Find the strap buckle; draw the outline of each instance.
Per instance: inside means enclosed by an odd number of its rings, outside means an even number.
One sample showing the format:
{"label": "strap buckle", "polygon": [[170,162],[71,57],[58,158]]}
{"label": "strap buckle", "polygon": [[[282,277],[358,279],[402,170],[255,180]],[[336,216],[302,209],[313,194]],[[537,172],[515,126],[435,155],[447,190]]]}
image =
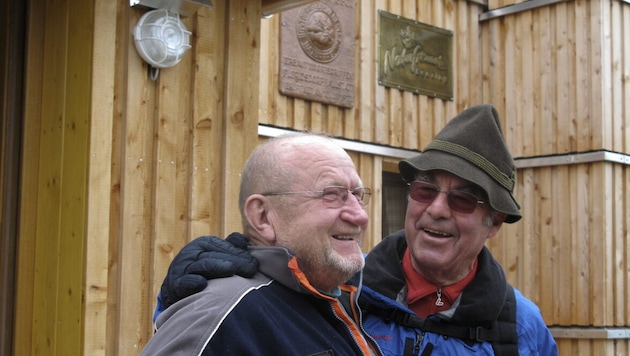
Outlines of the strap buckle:
{"label": "strap buckle", "polygon": [[488,339],[486,339],[486,335],[485,328],[478,326],[479,327],[470,328],[470,339],[472,339],[478,342],[484,342]]}

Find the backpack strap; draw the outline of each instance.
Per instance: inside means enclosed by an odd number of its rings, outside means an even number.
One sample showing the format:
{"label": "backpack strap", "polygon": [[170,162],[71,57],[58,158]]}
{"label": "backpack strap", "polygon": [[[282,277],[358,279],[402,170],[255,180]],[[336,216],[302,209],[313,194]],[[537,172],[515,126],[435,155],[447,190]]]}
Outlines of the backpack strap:
{"label": "backpack strap", "polygon": [[500,331],[501,339],[492,343],[493,349],[496,355],[501,356],[518,355],[518,340],[516,320],[516,299],[514,289],[508,282],[507,284],[506,299],[497,321],[495,321],[496,326],[492,325]]}
{"label": "backpack strap", "polygon": [[518,338],[516,328],[516,301],[514,291],[512,286],[508,284],[507,289],[506,299],[497,321],[489,328],[479,326],[475,327],[471,327],[453,324],[445,320],[434,320],[420,317],[416,315],[405,312],[399,309],[389,310],[385,310],[377,308],[367,308],[369,312],[377,315],[385,320],[394,322],[397,324],[422,330],[424,332],[430,332],[441,335],[460,339],[469,342],[490,342],[496,355],[505,356],[514,355],[518,355]]}
{"label": "backpack strap", "polygon": [[[504,337],[501,327],[484,328],[480,326],[476,327],[471,327],[453,324],[444,320],[438,321],[417,316],[397,309],[392,311],[387,312],[371,311],[372,313],[379,314],[385,319],[407,327],[417,328],[425,332],[430,332],[445,336],[456,338],[468,341],[479,342],[490,342],[501,341]],[[495,322],[498,327],[501,323]]]}

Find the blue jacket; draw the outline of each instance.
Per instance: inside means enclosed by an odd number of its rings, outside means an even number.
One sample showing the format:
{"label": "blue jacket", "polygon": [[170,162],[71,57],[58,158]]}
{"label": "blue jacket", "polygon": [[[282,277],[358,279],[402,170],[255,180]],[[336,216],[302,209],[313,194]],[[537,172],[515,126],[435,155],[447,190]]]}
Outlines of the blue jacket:
{"label": "blue jacket", "polygon": [[[406,305],[406,287],[401,265],[402,257],[406,247],[404,231],[400,231],[387,237],[368,254],[364,271],[364,286],[359,301],[360,305],[368,310],[374,308],[387,311],[399,310],[406,314],[415,315]],[[399,356],[408,355],[494,355],[492,344],[488,342],[472,342],[454,338],[399,325],[372,313],[364,312],[364,327],[378,344],[385,355]],[[489,327],[497,320],[505,301],[507,283],[502,268],[493,258],[489,250],[485,247],[480,254],[477,273],[450,310],[430,317],[434,321],[448,320],[454,324],[470,327]],[[518,351],[520,355],[535,355],[552,356],[558,354],[556,343],[545,324],[538,308],[534,303],[524,297],[518,290],[514,289],[516,304],[516,330],[518,338]]]}
{"label": "blue jacket", "polygon": [[[142,351],[142,355],[343,355],[381,354],[375,343],[365,332],[360,323],[361,315],[356,305],[359,285],[344,285],[333,295],[326,295],[313,288],[298,269],[296,260],[287,249],[279,247],[250,247],[250,251],[260,264],[259,272],[251,279],[235,276],[210,280],[206,289],[177,302],[159,314],[155,324],[156,332]],[[343,292],[345,301],[350,301],[350,309],[345,308],[338,298]]]}

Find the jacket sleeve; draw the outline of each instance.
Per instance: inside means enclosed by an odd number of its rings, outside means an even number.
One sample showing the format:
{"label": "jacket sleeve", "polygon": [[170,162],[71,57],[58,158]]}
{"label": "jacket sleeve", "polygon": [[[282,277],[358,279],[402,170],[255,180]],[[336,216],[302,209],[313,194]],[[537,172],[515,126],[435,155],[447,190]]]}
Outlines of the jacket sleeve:
{"label": "jacket sleeve", "polygon": [[534,303],[523,296],[521,292],[515,289],[514,290],[517,302],[517,330],[519,342],[518,348],[521,355],[544,355],[557,356],[558,352],[556,343],[545,323],[539,309]]}

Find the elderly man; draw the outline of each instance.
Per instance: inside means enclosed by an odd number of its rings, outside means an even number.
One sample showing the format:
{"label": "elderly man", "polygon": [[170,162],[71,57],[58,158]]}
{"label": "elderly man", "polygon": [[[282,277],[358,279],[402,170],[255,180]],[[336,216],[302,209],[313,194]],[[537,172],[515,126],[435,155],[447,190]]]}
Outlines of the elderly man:
{"label": "elderly man", "polygon": [[[270,140],[257,147],[245,164],[240,188],[239,205],[242,217],[244,233],[230,235],[232,241],[246,236],[253,246],[248,249],[259,263],[259,271],[249,279],[237,275],[210,281],[204,290],[176,303],[156,319],[156,332],[143,351],[142,355],[260,355],[371,355],[381,353],[373,340],[365,335],[360,323],[360,316],[343,306],[339,298],[343,291],[351,296],[348,303],[356,308],[356,297],[360,287],[355,283],[344,283],[361,271],[364,261],[361,246],[368,220],[365,210],[371,191],[363,186],[351,159],[344,150],[327,137],[307,134],[296,134]],[[257,269],[253,267],[241,270],[248,276]]]}
{"label": "elderly man", "polygon": [[[364,326],[386,355],[557,355],[557,347],[536,306],[507,282],[503,270],[485,246],[486,240],[496,235],[503,223],[513,223],[521,219],[520,208],[513,196],[515,173],[513,161],[502,135],[497,111],[490,105],[479,105],[465,110],[449,122],[419,155],[399,163],[400,174],[410,187],[404,229],[385,238],[368,254],[364,271],[364,286],[359,302],[365,316]],[[186,272],[169,278],[186,278]],[[172,290],[175,285],[167,283],[165,290]],[[206,273],[207,278],[216,277]]]}
{"label": "elderly man", "polygon": [[388,298],[374,299],[365,305],[368,312],[365,321],[366,329],[379,343],[386,354],[415,355],[421,350],[433,351],[434,355],[494,354],[557,355],[556,345],[535,305],[507,283],[503,270],[485,246],[486,240],[496,235],[503,223],[514,223],[521,218],[519,206],[513,196],[515,169],[511,155],[503,139],[497,111],[491,105],[479,105],[466,110],[449,122],[418,156],[399,162],[399,169],[403,178],[410,187],[404,229],[385,238],[367,255],[364,284]]}

